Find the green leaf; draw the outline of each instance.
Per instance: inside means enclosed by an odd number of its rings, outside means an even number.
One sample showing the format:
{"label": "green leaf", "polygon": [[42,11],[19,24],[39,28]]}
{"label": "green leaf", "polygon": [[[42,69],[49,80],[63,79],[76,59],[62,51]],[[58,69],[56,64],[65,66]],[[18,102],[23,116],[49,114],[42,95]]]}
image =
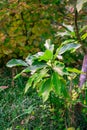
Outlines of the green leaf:
{"label": "green leaf", "polygon": [[26,61],[28,65],[32,65],[33,62],[35,58],[33,55],[28,55],[26,59],[24,60]]}
{"label": "green leaf", "polygon": [[42,80],[44,79],[41,79],[49,75],[47,73],[48,71],[48,69],[43,69],[38,72],[37,73],[38,76],[34,79],[33,89],[34,88],[35,88],[38,83]]}
{"label": "green leaf", "polygon": [[68,87],[66,85],[66,81],[63,79],[61,79],[61,93],[63,93],[63,95],[66,99],[67,97],[68,99],[69,95],[68,91],[66,87]]}
{"label": "green leaf", "polygon": [[59,55],[60,55],[66,52],[67,51],[74,49],[75,50],[79,48],[80,47],[82,46],[80,44],[70,43],[71,44],[67,44],[61,47],[59,51]]}
{"label": "green leaf", "polygon": [[76,7],[78,12],[82,9],[83,5],[83,4],[87,2],[87,0],[77,0],[77,4]]}
{"label": "green leaf", "polygon": [[6,65],[6,66],[12,68],[10,67],[19,66],[28,66],[28,64],[22,60],[17,59],[13,59],[9,61]]}
{"label": "green leaf", "polygon": [[71,127],[67,128],[67,130],[75,130],[75,128],[74,127]]}
{"label": "green leaf", "polygon": [[28,67],[22,71],[13,78],[16,79],[22,75],[23,73],[27,73],[30,72],[30,67]]}
{"label": "green leaf", "polygon": [[73,39],[67,39],[69,40],[64,40],[66,41],[62,42],[62,45],[64,45],[75,42],[75,40]]}
{"label": "green leaf", "polygon": [[44,102],[48,99],[50,92],[52,89],[52,85],[51,78],[50,78],[45,81],[43,81],[41,88],[40,86],[39,95],[43,96],[42,97]]}
{"label": "green leaf", "polygon": [[51,44],[51,40],[49,39],[47,39],[45,45],[44,45],[46,49],[52,51],[53,53],[54,48],[54,44]]}
{"label": "green leaf", "polygon": [[57,72],[54,72],[52,76],[52,79],[54,90],[56,93],[56,94],[60,95],[61,91],[61,82],[59,76]]}
{"label": "green leaf", "polygon": [[50,50],[46,50],[43,55],[39,57],[39,60],[42,61],[43,60],[44,61],[48,61],[52,59],[53,58],[53,54]]}
{"label": "green leaf", "polygon": [[18,74],[14,77],[14,80],[20,77],[22,73],[20,73]]}
{"label": "green leaf", "polygon": [[57,66],[56,66],[53,68],[55,72],[56,72],[60,75],[63,76],[64,75],[63,70],[61,67]]}
{"label": "green leaf", "polygon": [[33,63],[36,65],[31,65],[30,68],[31,74],[35,73],[37,70],[44,68],[47,66],[45,63],[35,63],[37,64]]}
{"label": "green leaf", "polygon": [[38,75],[36,74],[38,73],[36,73],[32,75],[28,80],[25,87],[25,92],[23,93],[26,93],[30,87],[31,87],[34,80]]}
{"label": "green leaf", "polygon": [[40,64],[32,65],[28,67],[18,74],[13,78],[16,79],[22,75],[24,73],[32,72],[30,73],[33,74],[38,70],[47,66],[46,64],[41,64],[43,63]]}
{"label": "green leaf", "polygon": [[64,63],[57,61],[55,61],[54,65],[53,70],[59,74],[60,75],[62,76],[66,73],[63,71],[65,66],[64,67]]}
{"label": "green leaf", "polygon": [[86,33],[82,35],[81,38],[83,40],[87,38],[87,33]]}
{"label": "green leaf", "polygon": [[60,53],[59,52],[62,46],[62,44],[56,49],[56,53],[54,54],[54,58],[55,60],[58,56],[62,56],[58,54]]}
{"label": "green leaf", "polygon": [[74,30],[74,29],[72,25],[68,25],[63,23],[63,26],[66,27],[68,32],[73,32]]}
{"label": "green leaf", "polygon": [[25,59],[28,64],[28,65],[32,65],[35,60],[39,58],[38,57],[42,56],[44,53],[45,52],[37,52],[36,54],[32,55],[28,55],[26,59]]}
{"label": "green leaf", "polygon": [[82,71],[75,68],[73,68],[67,67],[66,69],[67,71],[76,73],[81,74],[82,72]]}

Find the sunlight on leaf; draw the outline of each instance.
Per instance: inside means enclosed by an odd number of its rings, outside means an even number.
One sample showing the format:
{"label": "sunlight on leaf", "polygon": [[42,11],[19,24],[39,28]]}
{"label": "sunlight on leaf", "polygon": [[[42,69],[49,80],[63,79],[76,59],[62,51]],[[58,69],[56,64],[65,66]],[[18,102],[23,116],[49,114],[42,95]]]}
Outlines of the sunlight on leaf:
{"label": "sunlight on leaf", "polygon": [[83,4],[87,2],[87,0],[77,0],[77,4],[76,7],[78,12],[82,9],[83,5]]}
{"label": "sunlight on leaf", "polygon": [[47,39],[45,45],[44,45],[47,50],[51,50],[53,53],[54,48],[54,44],[51,44],[51,40],[49,39]]}
{"label": "sunlight on leaf", "polygon": [[44,102],[48,99],[51,89],[52,91],[52,86],[51,79],[48,79],[44,82],[43,83],[39,91],[39,95],[41,95],[43,99],[43,103]]}
{"label": "sunlight on leaf", "polygon": [[66,70],[70,72],[78,73],[79,74],[84,73],[82,71],[75,68],[71,68],[67,67]]}
{"label": "sunlight on leaf", "polygon": [[52,59],[53,58],[53,54],[50,50],[46,50],[44,54],[38,58],[40,59],[38,60],[43,61],[41,60],[45,61],[48,61]]}
{"label": "sunlight on leaf", "polygon": [[74,127],[71,127],[67,128],[67,130],[75,130],[75,128]]}
{"label": "sunlight on leaf", "polygon": [[60,55],[66,52],[67,51],[74,49],[75,50],[81,47],[81,45],[80,44],[70,43],[68,44],[67,44],[61,47],[59,51],[59,55]]}
{"label": "sunlight on leaf", "polygon": [[36,72],[35,74],[34,74],[29,78],[25,87],[25,92],[23,93],[26,93],[30,87],[31,87],[34,80],[34,79],[38,76]]}
{"label": "sunlight on leaf", "polygon": [[19,66],[28,66],[28,64],[22,60],[16,59],[11,59],[6,65],[6,66],[12,68],[10,67]]}

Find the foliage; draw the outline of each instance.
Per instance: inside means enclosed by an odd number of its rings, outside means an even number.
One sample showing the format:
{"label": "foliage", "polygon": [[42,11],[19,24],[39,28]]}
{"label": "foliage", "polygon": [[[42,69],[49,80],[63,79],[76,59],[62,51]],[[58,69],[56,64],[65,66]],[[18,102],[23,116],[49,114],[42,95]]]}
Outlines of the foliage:
{"label": "foliage", "polygon": [[[74,22],[73,18],[74,16],[74,12],[71,10],[75,8],[71,5],[71,2],[68,2],[64,0],[59,0],[53,1],[55,0],[47,1],[49,0],[42,1],[44,0],[38,1],[39,0],[34,1],[28,0],[19,0],[21,1],[15,0],[10,1],[12,0],[7,1],[5,0],[0,2],[0,47],[0,56],[1,62],[2,64],[9,59],[13,58],[25,58],[28,54],[29,52],[34,54],[35,53],[41,50],[43,51],[44,49],[43,45],[46,39],[50,39],[49,38],[55,43],[57,47],[59,46],[63,38],[63,37],[58,36],[55,38],[56,31],[57,32],[67,29],[67,27],[63,24],[74,26]],[[80,16],[82,19],[83,15],[85,20],[84,9],[82,13]],[[80,19],[79,21],[82,29],[83,23]],[[78,5],[78,0],[77,2],[77,7]],[[81,3],[83,4],[85,1]]]}
{"label": "foliage", "polygon": [[[39,52],[33,55],[29,55],[23,62],[27,63],[26,68],[21,72],[15,76],[15,79],[19,77],[23,73],[28,72],[30,76],[29,77],[28,81],[27,81],[25,89],[25,94],[31,86],[34,90],[36,88],[37,91],[40,97],[41,95],[43,99],[43,102],[45,102],[49,99],[51,104],[54,104],[53,106],[54,110],[58,109],[59,104],[63,104],[63,106],[62,106],[65,112],[71,108],[71,106],[75,105],[76,102],[78,102],[78,98],[77,100],[78,94],[72,91],[75,91],[72,89],[75,89],[70,87],[72,87],[70,81],[68,84],[67,80],[74,80],[74,77],[75,79],[77,75],[74,73],[78,73],[78,74],[82,73],[81,71],[75,68],[69,68],[65,66],[64,62],[61,61],[62,54],[63,54],[68,51],[74,52],[77,49],[81,46],[80,44],[72,43],[65,44],[61,44],[61,46],[54,51],[54,44],[51,44],[51,40],[49,39],[47,40],[46,41],[45,46],[46,50],[43,52]],[[8,68],[9,67],[13,67],[17,65],[18,66],[23,65],[21,61],[19,65],[18,59],[15,59],[16,62],[14,62],[14,58],[7,63]],[[55,103],[54,102],[55,99],[54,98],[53,93],[57,96],[56,99],[57,98]],[[72,121],[70,121],[69,125],[67,126],[72,125]],[[62,100],[62,103],[59,101]],[[54,106],[57,104],[57,107]],[[57,101],[58,103],[58,104],[56,103]],[[61,114],[62,113],[58,114],[61,115]],[[65,114],[64,116],[66,117]],[[75,97],[74,95],[75,93]],[[52,98],[53,96],[53,100]],[[65,104],[66,102],[66,106]],[[68,118],[70,118],[69,116]]]}
{"label": "foliage", "polygon": [[[51,42],[49,38],[47,41],[46,39],[45,48],[46,48],[45,52],[39,52],[34,55],[30,56],[29,55],[26,59],[26,62],[18,60],[18,59],[13,60],[15,59],[10,60],[7,64],[8,67],[12,67],[18,65],[25,65],[28,67],[19,74],[14,78],[18,78],[23,72],[28,72],[30,71],[31,76],[30,76],[25,88],[25,93],[26,93],[28,89],[32,86],[33,88],[37,88],[37,89],[39,93],[43,98],[43,99],[45,102],[48,98],[51,91],[54,91],[57,95],[58,93],[59,97],[63,96],[67,97],[68,93],[67,92],[67,87],[66,82],[67,84],[67,77],[70,76],[72,77],[73,75],[68,72],[70,72],[70,68],[65,67],[65,65],[62,61],[58,60],[58,58],[63,56],[61,55],[67,51],[72,50],[76,51],[74,50],[78,49],[81,45],[80,44],[76,44],[74,43],[62,45],[58,48],[57,49],[55,53],[54,52],[54,47],[53,43],[51,46]],[[72,70],[71,68],[71,72],[81,73],[82,72],[78,70],[73,68]],[[66,78],[64,78],[65,76]],[[24,63],[26,64],[23,64]]]}
{"label": "foliage", "polygon": [[[5,113],[3,110],[4,98],[2,99],[1,104],[1,111],[2,125],[4,121],[7,122],[9,121],[11,123],[7,123],[5,128],[12,129],[21,129],[20,124],[24,122],[24,129],[56,129],[60,130],[65,129],[74,129],[74,128],[83,130],[83,129],[87,128],[87,121],[86,117],[87,109],[87,98],[86,100],[87,94],[87,86],[85,83],[82,88],[78,87],[79,82],[79,78],[78,74],[86,75],[85,73],[76,68],[81,68],[83,56],[87,53],[87,39],[86,12],[86,8],[87,0],[73,0],[75,1],[70,0],[64,1],[66,0],[49,0],[51,1],[45,0],[39,0],[41,1],[36,0],[30,1],[32,0],[11,0],[7,1],[5,0],[0,3],[0,46],[0,56],[2,64],[5,62],[4,57],[7,60],[13,58],[7,64],[8,67],[13,67],[15,70],[15,66],[19,66],[19,67],[23,66],[23,70],[15,76],[16,80],[21,78],[26,72],[28,77],[25,89],[25,93],[33,95],[33,91],[37,90],[39,96],[42,96],[44,102],[39,98],[35,94],[34,101],[34,105],[32,106],[31,100],[34,100],[29,96],[30,100],[26,102],[27,106],[25,105],[21,105],[22,110],[14,108],[14,105],[11,108],[10,106],[12,102],[11,98],[17,100],[16,104],[20,107],[19,102],[22,102],[23,98],[23,93],[24,85],[22,86],[21,81],[18,87],[23,89],[19,92],[22,96],[16,95],[14,90],[9,93],[8,88],[8,84],[2,85],[1,84],[0,93],[8,92],[6,98],[6,103],[9,99],[9,107],[7,108]],[[46,114],[43,113],[41,117],[40,112],[41,108],[43,108],[42,111],[46,109]],[[9,116],[9,111],[10,109],[15,111]],[[46,121],[51,125],[47,127]],[[5,121],[5,116],[8,112],[8,115]],[[47,41],[43,47],[45,39]],[[11,93],[15,96],[12,98]],[[34,116],[35,112],[38,116]],[[36,123],[39,119],[40,123]],[[17,93],[18,88],[15,89]],[[28,95],[24,95],[25,98]],[[23,58],[24,60],[19,60]],[[38,108],[40,110],[37,112]],[[42,107],[39,106],[42,104]],[[28,113],[29,117],[27,118]],[[32,122],[36,122],[33,124]],[[16,125],[19,124],[19,126]],[[25,125],[28,124],[28,126]]]}
{"label": "foliage", "polygon": [[[52,0],[49,5],[49,3],[48,0],[47,1],[43,1],[43,0],[41,2],[37,1],[26,0],[22,1],[23,0],[17,1],[19,0],[14,0],[10,1],[4,1],[0,2],[0,10],[1,8],[0,15],[0,59],[2,59],[6,57],[9,59],[13,57],[15,58],[18,57],[25,57],[27,56],[29,52],[34,53],[40,51],[43,47],[43,42],[48,38],[52,38],[56,31],[55,27],[53,24],[55,20],[61,21],[61,16],[62,12],[61,11],[57,17],[56,13],[58,9],[59,11],[58,7],[59,5],[59,8],[62,8],[64,4],[59,0],[54,2]],[[61,6],[60,4],[61,2]]]}
{"label": "foliage", "polygon": [[[38,95],[34,89],[33,91],[31,87],[25,96],[24,94],[23,96],[23,91],[27,78],[19,77],[15,82],[15,87],[11,86],[12,79],[8,77],[12,75],[8,71],[8,69],[6,69],[2,71],[0,78],[0,86],[7,85],[10,87],[0,93],[0,99],[1,97],[0,106],[0,126],[2,130],[8,128],[10,129],[10,126],[12,126],[12,129],[20,129],[18,130],[25,129],[37,129],[35,128],[42,129],[46,129],[55,128],[55,130],[60,129],[58,130],[65,129],[65,122],[70,126],[68,123],[70,123],[70,119],[69,117],[70,113],[68,112],[67,114],[67,107],[72,104],[70,99],[70,104],[66,101],[65,103],[65,98],[60,98],[52,93],[51,92],[50,102],[48,101],[44,103],[42,101],[39,97],[38,99]],[[77,87],[75,90],[73,87],[72,99],[74,104],[76,103],[74,102],[78,96],[78,93],[80,97],[79,101],[81,101],[83,105],[85,103],[86,106],[87,102],[87,98],[86,100],[87,94],[87,87],[81,91],[78,91]],[[85,107],[84,106],[81,117],[79,117],[78,125],[76,126],[81,126],[82,130],[85,126],[86,128],[85,120],[86,122],[86,116],[87,108]],[[29,115],[27,114],[18,118],[12,123],[10,122],[15,118],[25,112],[23,111],[29,108],[32,104],[34,108],[34,109],[32,113]],[[83,98],[83,94],[81,94],[85,90],[85,93]],[[50,106],[52,103],[52,107]],[[84,115],[84,119],[83,117]],[[21,124],[22,123],[24,124]],[[62,125],[59,125],[60,124]]]}
{"label": "foliage", "polygon": [[83,4],[87,2],[87,0],[77,0],[77,5],[76,5],[78,13],[82,8],[83,6]]}
{"label": "foliage", "polygon": [[[15,87],[11,86],[12,79],[8,77],[12,75],[11,74],[9,70],[10,69],[4,68],[3,71],[0,71],[0,86],[7,85],[8,85],[8,87],[7,89],[0,92],[0,128],[2,130],[11,130],[16,129],[21,130],[36,129],[49,129],[51,128],[56,130],[57,129],[62,130],[60,129],[64,129],[64,121],[63,117],[61,120],[61,113],[64,114],[60,111],[61,109],[61,107],[57,108],[56,112],[57,111],[59,111],[58,115],[55,114],[54,108],[51,108],[50,104],[49,102],[43,103],[41,99],[38,96],[38,95],[34,89],[33,91],[31,87],[29,91],[26,95],[23,95],[23,90],[25,83],[27,79],[28,78],[22,77],[18,78],[15,82]],[[29,107],[33,105],[33,111],[29,114],[25,113],[28,108],[31,108]],[[24,115],[20,116],[21,114],[25,114]],[[63,102],[61,99],[60,101],[63,103]],[[56,98],[55,96],[55,100],[57,100]],[[59,125],[60,123],[61,125],[61,126]],[[63,105],[62,106],[63,108]],[[21,117],[18,117],[19,116]]]}

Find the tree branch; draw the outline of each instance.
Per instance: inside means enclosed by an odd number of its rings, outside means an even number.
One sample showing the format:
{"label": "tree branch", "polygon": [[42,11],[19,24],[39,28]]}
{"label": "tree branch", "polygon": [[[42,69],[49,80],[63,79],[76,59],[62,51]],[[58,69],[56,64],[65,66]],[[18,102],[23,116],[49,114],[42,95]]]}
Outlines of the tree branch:
{"label": "tree branch", "polygon": [[84,46],[83,45],[79,32],[78,23],[78,13],[76,7],[74,7],[75,16],[74,19],[75,31],[75,32],[77,39],[82,46],[82,48],[85,54],[86,54],[86,50]]}

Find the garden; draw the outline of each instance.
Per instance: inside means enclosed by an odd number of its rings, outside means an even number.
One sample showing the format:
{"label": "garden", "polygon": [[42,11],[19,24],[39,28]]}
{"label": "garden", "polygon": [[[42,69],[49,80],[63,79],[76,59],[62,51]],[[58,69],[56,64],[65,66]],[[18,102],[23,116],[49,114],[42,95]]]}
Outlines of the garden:
{"label": "garden", "polygon": [[87,130],[87,0],[37,0],[4,0],[0,2],[0,130]]}

